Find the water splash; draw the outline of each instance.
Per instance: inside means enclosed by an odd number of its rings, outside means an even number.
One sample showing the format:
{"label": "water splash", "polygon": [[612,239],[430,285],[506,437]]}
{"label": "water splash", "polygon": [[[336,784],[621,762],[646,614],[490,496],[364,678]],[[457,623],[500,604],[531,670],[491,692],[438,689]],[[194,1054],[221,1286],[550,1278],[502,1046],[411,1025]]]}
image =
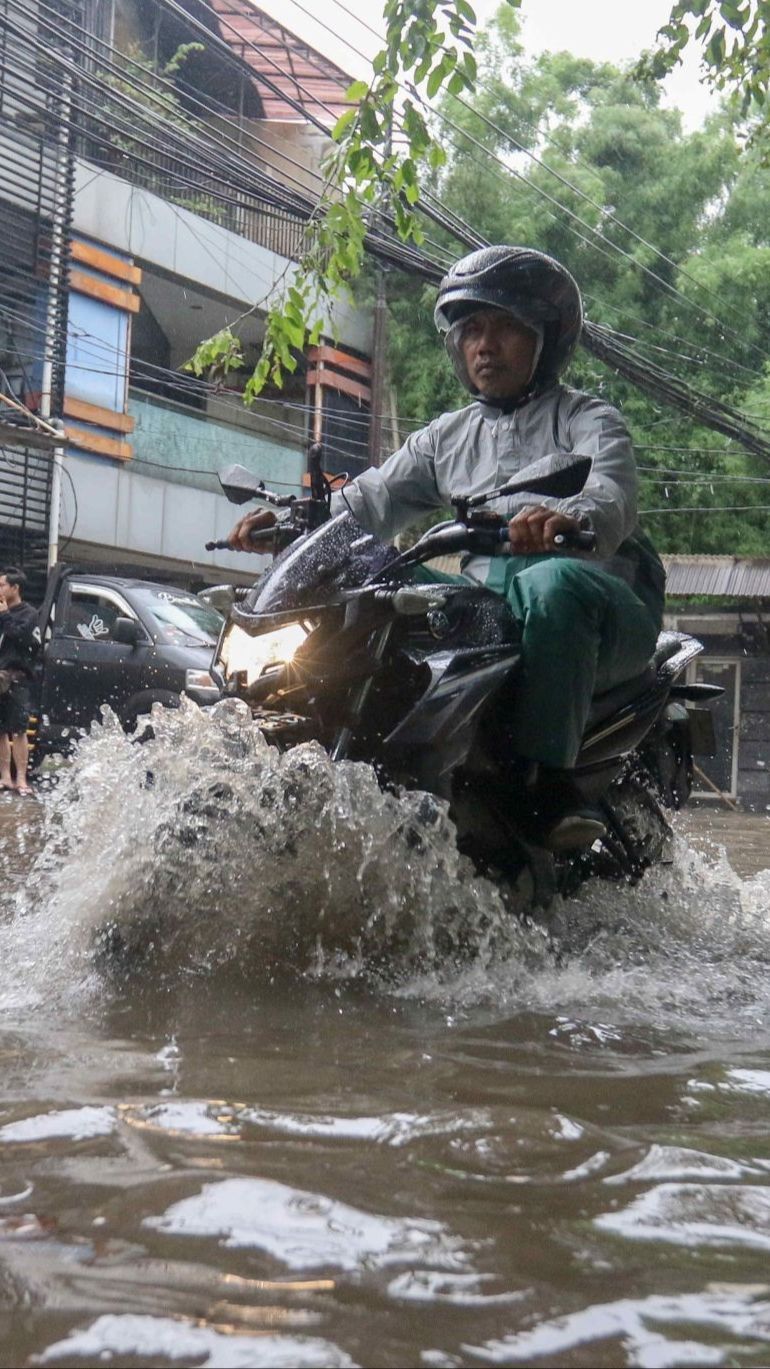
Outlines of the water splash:
{"label": "water splash", "polygon": [[225,967],[252,980],[285,973],[375,980],[402,994],[464,1005],[487,1001],[503,1008],[607,1014],[611,1020],[697,1020],[754,1021],[770,1009],[770,871],[752,881],[740,881],[723,858],[711,863],[678,840],[673,866],[653,870],[638,887],[594,884],[553,910],[558,951],[539,928],[523,926],[512,913],[510,897],[459,855],[446,806],[428,795],[382,792],[370,767],[354,763],[333,764],[316,743],[282,754],[266,743],[241,704],[228,701],[207,714],[187,703],[178,711],[155,710],[152,739],[138,746],[109,713],[83,742],[46,803],[42,847],[23,892],[13,896],[14,915],[0,931],[0,1005],[15,1007],[59,995],[93,993],[104,981],[105,971],[168,983]]}
{"label": "water splash", "polygon": [[207,714],[188,703],[176,711],[157,710],[153,718],[154,737],[142,745],[126,737],[110,713],[80,744],[75,758],[47,801],[41,847],[10,924],[0,930],[0,962],[17,966],[16,991],[46,996],[52,983],[68,983],[81,994],[94,984],[93,966],[176,978],[228,965],[249,976],[289,972],[352,976],[387,969],[393,977],[421,969],[433,974],[467,958],[469,950],[487,960],[502,941],[523,960],[545,955],[543,935],[525,931],[507,910],[504,895],[491,883],[478,879],[469,861],[458,854],[446,806],[423,794],[383,793],[370,766],[353,763],[332,764],[319,745],[309,743],[283,755],[266,743],[241,705],[226,703]]}

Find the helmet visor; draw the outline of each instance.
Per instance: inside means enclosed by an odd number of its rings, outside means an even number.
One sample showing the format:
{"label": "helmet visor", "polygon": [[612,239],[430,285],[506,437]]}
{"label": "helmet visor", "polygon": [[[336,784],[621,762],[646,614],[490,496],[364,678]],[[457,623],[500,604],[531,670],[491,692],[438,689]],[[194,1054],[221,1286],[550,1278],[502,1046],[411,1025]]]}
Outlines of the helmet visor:
{"label": "helmet visor", "polygon": [[459,316],[454,319],[445,335],[445,346],[452,362],[455,372],[463,386],[473,394],[479,393],[470,377],[465,354],[464,341],[470,321],[477,315],[488,313],[491,308],[501,314],[505,315],[527,330],[534,338],[534,349],[530,367],[524,383],[527,387],[535,376],[542,352],[545,335],[545,324],[522,318],[518,310],[483,304],[466,302]]}

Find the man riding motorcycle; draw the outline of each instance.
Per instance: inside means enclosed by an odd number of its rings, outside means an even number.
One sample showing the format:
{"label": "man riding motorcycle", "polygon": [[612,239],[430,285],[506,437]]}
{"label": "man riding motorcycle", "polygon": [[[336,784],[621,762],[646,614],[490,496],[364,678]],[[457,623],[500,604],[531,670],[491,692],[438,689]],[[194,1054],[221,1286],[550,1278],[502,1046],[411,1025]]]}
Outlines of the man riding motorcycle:
{"label": "man riding motorcycle", "polygon": [[[420,579],[469,579],[505,597],[520,628],[523,666],[510,719],[511,787],[525,798],[531,839],[553,851],[589,846],[604,830],[598,815],[587,810],[571,777],[593,696],[641,673],[654,650],[662,619],[665,576],[659,557],[636,523],[636,467],[629,435],[619,412],[604,402],[560,384],[559,377],[579,340],[583,320],[580,290],[571,275],[554,259],[526,247],[492,246],[472,253],[455,264],[440,284],[434,317],[460,381],[475,399],[463,409],[444,414],[414,434],[379,468],[370,468],[334,497],[333,513],[349,509],[363,528],[385,541],[458,494],[478,494],[498,487],[536,461],[558,452],[592,457],[591,472],[581,494],[567,499],[542,498],[536,505],[522,495],[502,497],[489,505],[508,520],[509,543],[496,558],[467,556],[460,577],[445,577],[421,568]],[[227,539],[232,549],[253,550],[249,534],[274,522],[272,513],[259,511],[240,520]],[[564,554],[555,539],[583,529],[595,534],[596,551]]]}

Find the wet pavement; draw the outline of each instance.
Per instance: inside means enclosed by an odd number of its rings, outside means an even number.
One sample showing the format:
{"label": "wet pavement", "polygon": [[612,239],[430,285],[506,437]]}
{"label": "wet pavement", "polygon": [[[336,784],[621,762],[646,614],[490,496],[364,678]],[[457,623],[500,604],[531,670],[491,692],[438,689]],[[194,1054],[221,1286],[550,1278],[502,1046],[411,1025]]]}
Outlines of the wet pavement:
{"label": "wet pavement", "polygon": [[699,806],[685,810],[680,816],[678,827],[698,849],[713,852],[715,848],[724,847],[733,868],[742,877],[751,877],[770,866],[770,813],[750,813],[729,808],[722,804],[704,803]]}

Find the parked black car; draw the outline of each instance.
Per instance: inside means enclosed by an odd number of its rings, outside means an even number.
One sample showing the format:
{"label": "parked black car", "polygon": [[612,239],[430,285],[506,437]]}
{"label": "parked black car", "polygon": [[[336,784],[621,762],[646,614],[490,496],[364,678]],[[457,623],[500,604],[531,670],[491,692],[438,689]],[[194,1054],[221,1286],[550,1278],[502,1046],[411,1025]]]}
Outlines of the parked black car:
{"label": "parked black car", "polygon": [[108,703],[128,731],[156,703],[177,707],[183,692],[200,705],[215,703],[221,691],[209,672],[223,617],[187,590],[139,579],[83,573],[72,567],[56,567],[51,573],[40,617],[43,646],[36,677],[36,720],[32,724],[35,761],[48,754],[67,751],[78,733],[100,718],[100,707]]}

